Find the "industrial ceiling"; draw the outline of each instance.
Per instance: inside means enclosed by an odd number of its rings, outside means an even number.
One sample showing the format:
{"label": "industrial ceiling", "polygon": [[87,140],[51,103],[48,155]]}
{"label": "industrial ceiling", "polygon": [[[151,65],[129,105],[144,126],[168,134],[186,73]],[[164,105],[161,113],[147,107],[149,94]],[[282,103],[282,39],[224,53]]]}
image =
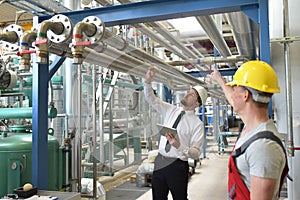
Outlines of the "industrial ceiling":
{"label": "industrial ceiling", "polygon": [[[157,47],[165,47],[165,52],[168,57],[172,53],[177,55],[181,61],[169,60],[170,64],[175,66],[179,65],[183,65],[185,69],[191,70],[196,69],[200,71],[208,71],[213,63],[219,62],[225,68],[234,68],[238,67],[234,61],[243,61],[247,59],[258,58],[258,26],[241,12],[230,13],[208,16],[197,16],[193,17],[196,24],[202,28],[202,30],[194,30],[189,32],[185,32],[173,23],[170,21],[163,21],[151,22],[144,24],[132,24],[132,26],[139,30],[144,34],[155,40]],[[53,15],[57,13],[72,11],[62,5],[64,3],[53,0],[46,0],[42,1],[36,0],[29,0],[25,1],[17,0],[2,0],[0,3],[0,10],[1,14],[0,21],[2,28],[10,24],[17,24],[25,26],[32,23],[33,16]],[[108,0],[98,0],[94,1],[81,1],[87,9],[112,5],[112,2]],[[117,4],[133,3],[129,0],[119,0]],[[197,59],[202,58],[205,62],[200,65]],[[216,57],[223,58],[218,61],[215,59]],[[232,62],[225,59],[234,58]]]}

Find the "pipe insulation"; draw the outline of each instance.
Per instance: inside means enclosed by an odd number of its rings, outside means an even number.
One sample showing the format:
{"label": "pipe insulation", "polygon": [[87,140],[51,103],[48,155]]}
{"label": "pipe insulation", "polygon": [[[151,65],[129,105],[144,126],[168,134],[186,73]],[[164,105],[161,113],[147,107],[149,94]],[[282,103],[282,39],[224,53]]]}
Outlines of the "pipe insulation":
{"label": "pipe insulation", "polygon": [[196,18],[199,23],[205,31],[211,41],[217,49],[222,56],[225,57],[231,56],[231,52],[229,48],[217,27],[215,22],[212,17],[213,16],[197,16]]}
{"label": "pipe insulation", "polygon": [[134,57],[136,57],[152,65],[156,66],[162,70],[174,75],[179,78],[181,78],[185,80],[185,82],[190,82],[191,85],[201,85],[205,87],[205,83],[204,82],[189,75],[175,67],[169,65],[159,58],[153,56],[142,50],[137,48],[130,44],[126,43],[123,39],[118,36],[114,35],[109,31],[107,30],[106,29],[103,38],[103,42],[104,42],[120,50],[124,51],[128,54]]}
{"label": "pipe insulation", "polygon": [[171,33],[166,30],[159,22],[152,22],[147,24],[151,25],[150,26],[158,32],[166,39],[172,44],[173,44],[179,49],[186,54],[191,58],[205,57],[201,54],[198,55],[200,56],[198,56],[188,48],[181,43],[179,39],[179,38],[174,37]]}
{"label": "pipe insulation", "polygon": [[242,12],[232,12],[234,13],[230,13],[226,14],[229,23],[232,27],[232,31],[238,51],[241,55],[250,58],[256,58],[255,51],[253,37],[252,31],[251,30],[251,26],[250,19],[245,16]]}

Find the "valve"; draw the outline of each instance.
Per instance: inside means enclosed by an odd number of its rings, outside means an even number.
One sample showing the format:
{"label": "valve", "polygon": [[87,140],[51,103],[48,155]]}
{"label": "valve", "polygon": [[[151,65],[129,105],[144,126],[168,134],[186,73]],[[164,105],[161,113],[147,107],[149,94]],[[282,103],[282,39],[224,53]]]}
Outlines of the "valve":
{"label": "valve", "polygon": [[101,40],[103,37],[105,29],[105,26],[103,22],[100,18],[92,16],[90,16],[83,19],[82,22],[77,23],[74,28],[73,35],[72,43],[70,45],[73,57],[73,63],[76,64],[81,64],[83,61],[83,51],[85,46],[89,46]]}
{"label": "valve", "polygon": [[70,38],[71,38],[71,33],[73,29],[73,25],[69,18],[63,15],[59,14],[54,16],[50,19],[42,22],[39,28],[38,29],[37,38],[35,42],[36,50],[36,62],[46,64],[47,60],[48,47],[51,42],[57,43],[61,43],[64,42]]}

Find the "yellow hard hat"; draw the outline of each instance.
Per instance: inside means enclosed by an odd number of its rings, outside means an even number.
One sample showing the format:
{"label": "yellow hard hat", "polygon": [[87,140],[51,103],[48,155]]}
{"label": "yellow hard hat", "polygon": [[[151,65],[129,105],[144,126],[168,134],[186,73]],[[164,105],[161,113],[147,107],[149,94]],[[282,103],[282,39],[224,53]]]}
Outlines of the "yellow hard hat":
{"label": "yellow hard hat", "polygon": [[278,81],[277,76],[275,72],[271,66],[265,62],[256,60],[252,60],[254,61],[249,61],[240,66],[239,68],[234,75],[234,80],[230,82],[226,83],[226,85],[233,86],[243,86],[247,87],[252,88],[259,91],[269,93],[278,93],[280,92],[280,88],[278,84]]}

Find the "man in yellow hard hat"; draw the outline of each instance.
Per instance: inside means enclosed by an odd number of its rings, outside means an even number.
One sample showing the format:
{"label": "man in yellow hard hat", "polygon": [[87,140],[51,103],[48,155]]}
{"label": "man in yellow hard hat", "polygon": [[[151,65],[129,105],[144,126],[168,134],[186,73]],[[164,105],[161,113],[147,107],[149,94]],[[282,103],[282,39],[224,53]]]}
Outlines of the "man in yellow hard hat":
{"label": "man in yellow hard hat", "polygon": [[279,94],[280,90],[278,84],[278,80],[275,72],[270,65],[262,61],[255,60],[249,61],[240,66],[234,75],[233,81],[226,83],[217,68],[208,76],[220,85],[228,101],[233,107],[234,111],[240,116],[244,124],[244,128],[241,132],[239,137],[231,154],[229,162],[228,179],[228,199],[237,200],[250,200],[262,199],[277,200],[280,192],[282,181],[287,174],[288,170],[285,151],[280,139],[280,135],[272,119],[269,120],[268,105],[274,92]]}

